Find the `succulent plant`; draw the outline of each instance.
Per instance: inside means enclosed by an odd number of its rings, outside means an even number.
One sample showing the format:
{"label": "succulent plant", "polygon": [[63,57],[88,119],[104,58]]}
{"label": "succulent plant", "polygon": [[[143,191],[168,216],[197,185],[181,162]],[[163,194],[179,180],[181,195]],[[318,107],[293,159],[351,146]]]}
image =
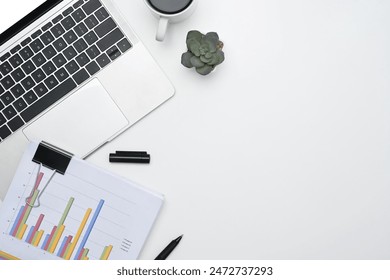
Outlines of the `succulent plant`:
{"label": "succulent plant", "polygon": [[221,64],[225,59],[224,53],[222,50],[223,46],[223,42],[220,41],[217,32],[210,32],[205,35],[198,31],[193,30],[193,31],[188,32],[186,40],[188,51],[182,54],[181,61],[182,65],[188,68],[195,67],[197,72],[202,75],[207,75],[213,71],[217,65]]}

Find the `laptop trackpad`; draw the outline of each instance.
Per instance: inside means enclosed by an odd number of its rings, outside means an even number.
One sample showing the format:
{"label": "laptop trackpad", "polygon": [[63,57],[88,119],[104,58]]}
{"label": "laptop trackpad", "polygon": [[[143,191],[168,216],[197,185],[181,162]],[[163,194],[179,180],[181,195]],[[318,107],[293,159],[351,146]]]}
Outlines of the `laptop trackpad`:
{"label": "laptop trackpad", "polygon": [[23,130],[24,133],[29,140],[42,140],[68,151],[78,156],[84,157],[105,143],[111,138],[128,125],[128,121],[103,87],[98,79],[94,79],[34,122]]}

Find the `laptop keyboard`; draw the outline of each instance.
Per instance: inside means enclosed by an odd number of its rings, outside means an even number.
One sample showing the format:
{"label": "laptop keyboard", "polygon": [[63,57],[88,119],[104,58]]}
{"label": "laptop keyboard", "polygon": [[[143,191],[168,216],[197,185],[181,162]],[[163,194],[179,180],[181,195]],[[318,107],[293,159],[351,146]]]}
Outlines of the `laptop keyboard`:
{"label": "laptop keyboard", "polygon": [[78,87],[89,78],[97,73],[132,47],[132,45],[119,28],[111,16],[99,0],[80,0],[56,16],[50,21],[21,41],[18,45],[13,47],[5,54],[0,57],[0,142],[1,142],[56,102]]}

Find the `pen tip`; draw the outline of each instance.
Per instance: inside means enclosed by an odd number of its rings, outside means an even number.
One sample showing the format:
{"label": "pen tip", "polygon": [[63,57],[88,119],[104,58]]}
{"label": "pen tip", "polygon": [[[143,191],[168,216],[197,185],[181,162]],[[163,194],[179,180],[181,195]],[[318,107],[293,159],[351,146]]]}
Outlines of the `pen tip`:
{"label": "pen tip", "polygon": [[174,241],[178,242],[182,239],[183,235],[184,234],[181,235]]}

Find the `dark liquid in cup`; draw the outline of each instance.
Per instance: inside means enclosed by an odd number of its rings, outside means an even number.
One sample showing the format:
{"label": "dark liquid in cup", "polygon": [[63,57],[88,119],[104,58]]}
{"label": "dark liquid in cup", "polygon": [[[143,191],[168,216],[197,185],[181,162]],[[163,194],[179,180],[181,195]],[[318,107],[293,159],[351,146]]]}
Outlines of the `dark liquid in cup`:
{"label": "dark liquid in cup", "polygon": [[175,14],[179,13],[183,11],[191,4],[192,0],[148,0],[149,4],[156,10],[161,13],[168,14]]}

